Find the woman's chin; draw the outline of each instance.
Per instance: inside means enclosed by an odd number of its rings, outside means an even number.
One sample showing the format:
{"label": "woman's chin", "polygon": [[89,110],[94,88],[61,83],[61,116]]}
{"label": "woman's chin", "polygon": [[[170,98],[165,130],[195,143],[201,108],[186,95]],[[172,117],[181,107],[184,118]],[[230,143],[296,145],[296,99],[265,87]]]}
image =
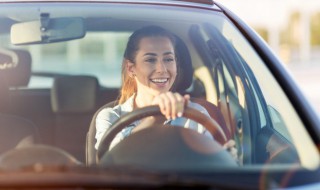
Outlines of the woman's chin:
{"label": "woman's chin", "polygon": [[155,88],[157,89],[153,88],[153,94],[156,96],[169,91],[169,88]]}

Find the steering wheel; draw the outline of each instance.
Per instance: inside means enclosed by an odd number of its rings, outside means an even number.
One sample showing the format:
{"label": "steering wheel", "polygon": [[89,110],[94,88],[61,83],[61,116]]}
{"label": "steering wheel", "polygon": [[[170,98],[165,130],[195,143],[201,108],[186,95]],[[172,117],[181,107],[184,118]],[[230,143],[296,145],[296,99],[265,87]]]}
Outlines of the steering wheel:
{"label": "steering wheel", "polygon": [[[123,116],[112,125],[110,129],[106,131],[102,138],[99,146],[97,152],[96,158],[98,163],[104,153],[108,151],[111,143],[114,138],[120,131],[133,122],[137,120],[145,117],[158,115],[162,115],[159,106],[149,106],[137,109],[132,112],[127,114]],[[191,119],[201,124],[209,131],[216,141],[217,141],[222,145],[226,143],[227,139],[222,129],[218,123],[210,117],[202,113],[196,109],[190,107],[186,107],[183,114],[183,117]]]}

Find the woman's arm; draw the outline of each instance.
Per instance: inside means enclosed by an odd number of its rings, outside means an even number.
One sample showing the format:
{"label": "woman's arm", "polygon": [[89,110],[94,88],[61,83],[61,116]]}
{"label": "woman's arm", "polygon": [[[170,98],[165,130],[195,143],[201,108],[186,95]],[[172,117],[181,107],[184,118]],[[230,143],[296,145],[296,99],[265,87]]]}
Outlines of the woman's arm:
{"label": "woman's arm", "polygon": [[[101,110],[98,114],[96,120],[96,133],[95,137],[97,141],[95,145],[95,148],[98,149],[101,139],[106,131],[111,127],[114,122],[120,118],[120,113],[117,108],[108,108]],[[130,135],[131,131],[134,127],[135,126],[129,126],[125,128],[120,132],[119,132],[113,140],[110,146],[110,149],[126,137]]]}

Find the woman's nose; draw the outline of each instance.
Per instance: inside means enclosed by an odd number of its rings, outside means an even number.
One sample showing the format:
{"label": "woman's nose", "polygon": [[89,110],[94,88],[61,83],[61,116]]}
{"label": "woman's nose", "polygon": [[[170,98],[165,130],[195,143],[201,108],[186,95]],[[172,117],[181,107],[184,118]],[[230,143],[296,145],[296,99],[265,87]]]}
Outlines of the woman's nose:
{"label": "woman's nose", "polygon": [[166,66],[162,61],[158,61],[156,65],[156,71],[159,72],[166,72],[167,70]]}

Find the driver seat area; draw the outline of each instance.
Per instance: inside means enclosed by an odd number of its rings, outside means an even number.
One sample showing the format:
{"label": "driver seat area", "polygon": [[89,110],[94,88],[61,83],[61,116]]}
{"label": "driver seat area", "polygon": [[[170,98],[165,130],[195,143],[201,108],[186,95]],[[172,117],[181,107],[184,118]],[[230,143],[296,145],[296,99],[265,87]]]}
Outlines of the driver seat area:
{"label": "driver seat area", "polygon": [[[192,66],[191,57],[189,51],[187,47],[181,39],[177,37],[176,40],[176,53],[178,65],[178,74],[175,83],[173,84],[175,91],[185,95],[186,90],[190,87],[193,81],[193,75],[194,71]],[[117,105],[118,101],[117,100],[106,104],[101,107],[95,113],[91,121],[89,129],[87,134],[86,145],[86,165],[97,165],[96,159],[96,155],[97,151],[95,148],[96,138],[95,140],[96,128],[96,118],[99,112],[104,109],[109,107],[113,107]],[[224,132],[228,140],[231,137],[230,132],[226,125],[224,118],[218,107],[211,103],[203,99],[199,98],[191,98],[191,101],[197,103],[206,108],[210,116],[220,125]]]}

